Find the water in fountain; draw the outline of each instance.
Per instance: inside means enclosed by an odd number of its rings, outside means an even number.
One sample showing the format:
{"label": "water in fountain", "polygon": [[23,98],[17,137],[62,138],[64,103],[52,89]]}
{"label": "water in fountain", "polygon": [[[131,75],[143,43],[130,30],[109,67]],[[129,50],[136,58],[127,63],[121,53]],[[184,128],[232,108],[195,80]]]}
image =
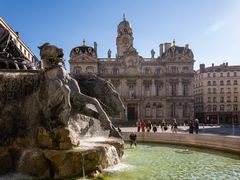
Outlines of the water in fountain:
{"label": "water in fountain", "polygon": [[106,159],[110,167],[111,166],[118,164],[120,161],[120,159],[119,159],[117,151],[115,147],[111,145],[110,146],[110,147],[106,149]]}
{"label": "water in fountain", "polygon": [[27,149],[23,151],[20,157],[17,165],[17,169],[21,168],[24,163],[24,161],[26,157],[32,150],[28,149]]}

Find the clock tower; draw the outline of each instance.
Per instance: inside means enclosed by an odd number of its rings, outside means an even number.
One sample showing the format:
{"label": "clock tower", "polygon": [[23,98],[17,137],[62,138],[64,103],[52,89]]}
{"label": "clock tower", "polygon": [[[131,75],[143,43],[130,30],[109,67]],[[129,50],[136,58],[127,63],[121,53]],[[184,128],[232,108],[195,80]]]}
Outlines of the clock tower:
{"label": "clock tower", "polygon": [[129,48],[133,47],[133,39],[134,39],[132,35],[132,29],[130,23],[125,19],[125,15],[123,15],[123,20],[118,26],[118,34],[116,40],[117,52],[117,56],[120,57],[124,55],[124,53],[128,51],[129,49]]}

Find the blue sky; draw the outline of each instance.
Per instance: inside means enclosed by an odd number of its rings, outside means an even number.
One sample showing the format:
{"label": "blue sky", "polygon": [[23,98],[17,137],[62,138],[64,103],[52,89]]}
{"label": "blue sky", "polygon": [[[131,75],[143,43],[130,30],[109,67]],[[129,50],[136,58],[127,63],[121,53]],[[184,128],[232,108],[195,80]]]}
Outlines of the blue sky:
{"label": "blue sky", "polygon": [[19,31],[21,38],[39,58],[39,51],[37,47],[48,41],[64,49],[66,62],[69,60],[69,54],[71,49],[82,44],[84,38],[87,44],[92,46],[95,40],[98,44],[98,57],[106,57],[108,48],[112,49],[112,54],[116,54],[116,44],[117,26],[122,19],[123,13],[126,13],[126,19],[132,24],[134,39],[134,46],[142,57],[150,57],[150,52],[153,48],[158,56],[159,54],[159,43],[170,42],[175,38],[177,45],[183,46],[188,43],[195,56],[195,69],[198,69],[200,63],[205,63],[208,67],[212,63],[219,64],[227,61],[231,65],[240,64],[240,0],[234,0],[152,0],[60,0],[43,0],[39,1],[27,0],[1,0],[1,9],[0,14],[15,31]]}

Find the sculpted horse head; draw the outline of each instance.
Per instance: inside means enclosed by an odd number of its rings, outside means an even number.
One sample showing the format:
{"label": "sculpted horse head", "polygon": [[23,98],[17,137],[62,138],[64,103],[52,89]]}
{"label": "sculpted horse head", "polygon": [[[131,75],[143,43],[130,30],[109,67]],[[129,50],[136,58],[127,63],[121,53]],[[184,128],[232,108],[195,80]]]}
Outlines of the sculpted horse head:
{"label": "sculpted horse head", "polygon": [[41,58],[43,61],[43,65],[45,69],[50,69],[57,66],[59,63],[63,63],[60,65],[64,65],[64,61],[63,56],[64,56],[63,49],[57,47],[57,46],[49,44],[50,43],[46,43],[39,47],[38,47],[40,50],[40,54]]}
{"label": "sculpted horse head", "polygon": [[95,97],[99,101],[106,112],[110,115],[118,114],[120,112],[124,113],[125,109],[125,107],[118,93],[115,89],[113,85],[109,82],[101,78],[94,75],[81,75],[77,80],[82,92],[87,95],[90,96]]}

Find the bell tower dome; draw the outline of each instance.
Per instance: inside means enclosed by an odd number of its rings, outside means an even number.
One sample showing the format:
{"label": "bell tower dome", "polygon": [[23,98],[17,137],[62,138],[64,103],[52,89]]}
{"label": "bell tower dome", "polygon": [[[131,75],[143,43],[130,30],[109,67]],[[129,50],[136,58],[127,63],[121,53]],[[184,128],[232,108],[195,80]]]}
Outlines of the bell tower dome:
{"label": "bell tower dome", "polygon": [[118,34],[116,40],[117,52],[117,56],[120,57],[124,55],[124,52],[129,51],[127,50],[131,47],[133,47],[133,36],[132,29],[130,24],[126,19],[124,14],[123,16],[123,21],[120,22],[118,26]]}

